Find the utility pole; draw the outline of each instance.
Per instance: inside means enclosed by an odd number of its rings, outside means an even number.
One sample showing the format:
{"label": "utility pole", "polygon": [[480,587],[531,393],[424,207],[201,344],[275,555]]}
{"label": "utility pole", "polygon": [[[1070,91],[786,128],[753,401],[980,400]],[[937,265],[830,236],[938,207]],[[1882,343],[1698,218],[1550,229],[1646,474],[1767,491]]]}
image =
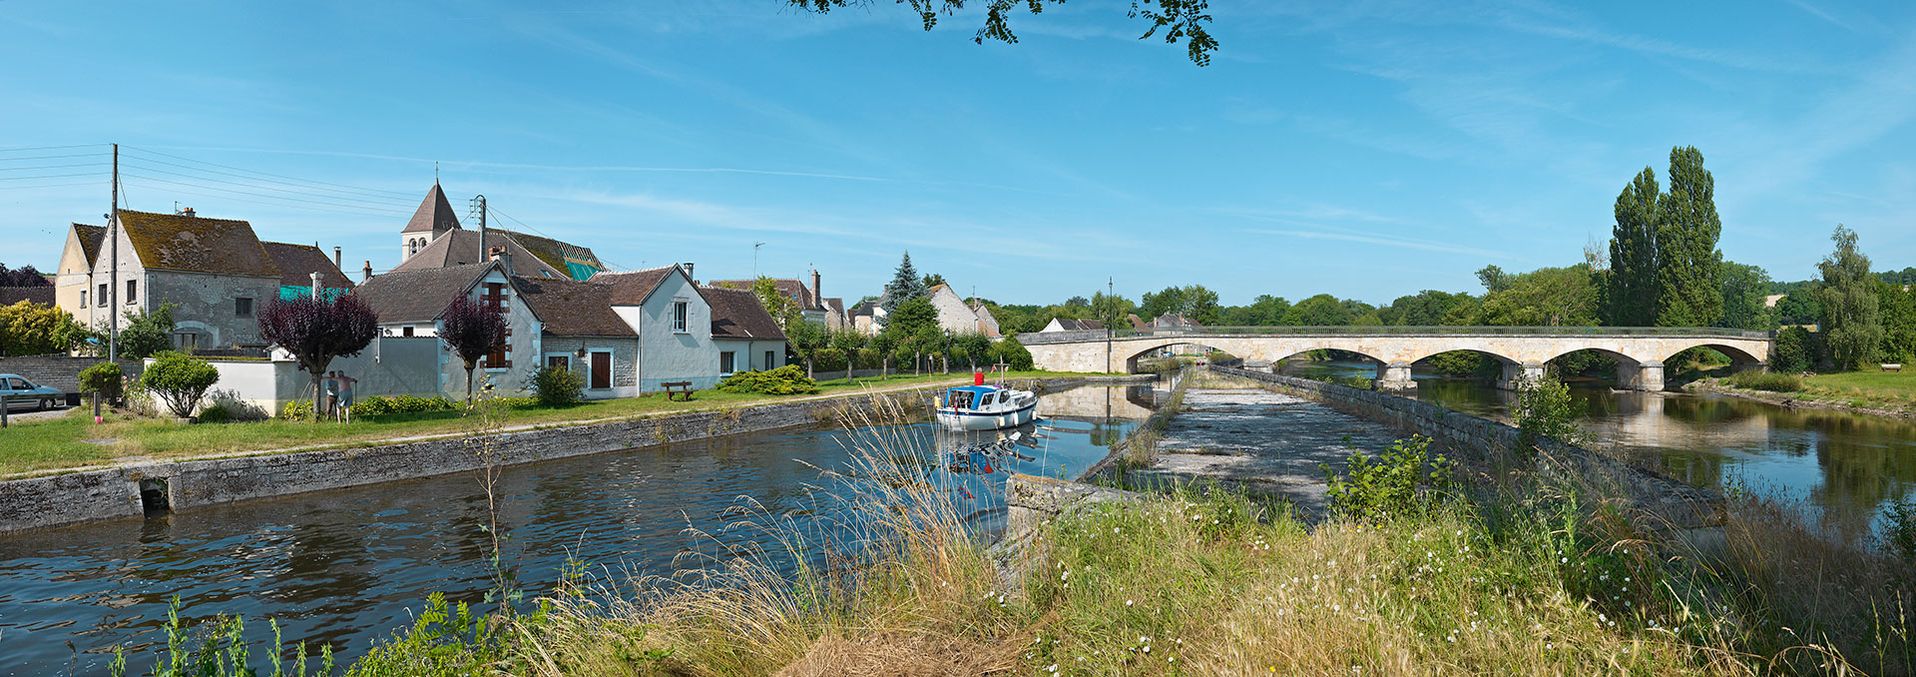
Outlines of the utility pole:
{"label": "utility pole", "polygon": [[[479,245],[479,263],[484,263],[490,260],[490,253],[486,242],[487,226],[487,201],[485,195],[481,194],[472,198],[469,205],[469,218],[476,218],[478,223]],[[511,271],[506,271],[507,276],[511,276]],[[437,165],[435,169],[437,175]]]}
{"label": "utility pole", "polygon": [[[1114,325],[1116,320],[1116,312],[1110,312],[1103,318],[1107,330],[1106,351],[1106,369],[1111,370]],[[1114,295],[1114,277],[1108,277],[1107,284],[1107,296],[1105,300],[1106,306],[1114,311],[1117,307]]]}
{"label": "utility pole", "polygon": [[753,245],[754,267],[754,274],[753,278],[755,283],[759,275],[759,250],[767,242],[759,241],[755,241]]}
{"label": "utility pole", "polygon": [[117,361],[118,304],[117,297],[119,287],[117,245],[119,237],[118,204],[119,192],[119,148],[117,143],[112,143],[112,187],[111,209],[108,215],[108,236],[111,242],[108,306],[110,324],[109,339],[109,361]]}

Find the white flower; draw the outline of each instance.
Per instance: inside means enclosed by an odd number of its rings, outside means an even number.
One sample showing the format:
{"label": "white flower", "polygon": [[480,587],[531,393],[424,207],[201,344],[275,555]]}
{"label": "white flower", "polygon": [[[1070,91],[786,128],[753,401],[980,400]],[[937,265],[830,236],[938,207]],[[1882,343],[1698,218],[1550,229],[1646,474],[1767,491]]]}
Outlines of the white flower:
{"label": "white flower", "polygon": [[1050,665],[1046,670],[1051,673],[1056,673],[1058,670],[1058,665],[1054,663]]}
{"label": "white flower", "polygon": [[1133,600],[1126,600],[1125,602],[1125,606],[1129,607],[1133,606],[1134,602]]}

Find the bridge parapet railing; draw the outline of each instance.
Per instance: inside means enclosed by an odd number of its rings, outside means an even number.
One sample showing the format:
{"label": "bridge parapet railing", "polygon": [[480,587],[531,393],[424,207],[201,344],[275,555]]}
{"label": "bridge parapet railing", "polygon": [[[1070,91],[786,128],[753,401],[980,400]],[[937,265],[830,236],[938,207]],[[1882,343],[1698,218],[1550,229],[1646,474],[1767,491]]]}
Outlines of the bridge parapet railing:
{"label": "bridge parapet railing", "polygon": [[1102,330],[1072,331],[1022,334],[1017,337],[1021,342],[1030,345],[1102,341],[1109,337],[1118,339],[1139,338],[1166,338],[1182,336],[1418,336],[1436,335],[1457,336],[1558,336],[1676,338],[1763,340],[1772,339],[1772,332],[1721,328],[1692,327],[1508,326],[1413,326],[1374,325],[1370,326],[1283,326],[1193,327],[1173,329],[1120,329],[1108,333]]}

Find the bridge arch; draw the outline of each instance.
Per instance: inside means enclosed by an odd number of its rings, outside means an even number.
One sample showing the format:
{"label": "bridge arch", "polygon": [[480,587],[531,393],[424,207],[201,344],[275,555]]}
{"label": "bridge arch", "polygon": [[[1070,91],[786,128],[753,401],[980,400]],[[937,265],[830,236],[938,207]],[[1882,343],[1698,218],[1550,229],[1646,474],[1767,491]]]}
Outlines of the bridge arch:
{"label": "bridge arch", "polygon": [[1691,345],[1681,348],[1661,357],[1661,361],[1666,363],[1680,355],[1696,348],[1709,348],[1730,357],[1732,361],[1733,368],[1739,369],[1766,364],[1766,360],[1760,358],[1741,348],[1724,343],[1716,343],[1705,340],[1700,340]]}
{"label": "bridge arch", "polygon": [[1123,350],[1130,351],[1130,355],[1124,357],[1125,370],[1130,373],[1139,373],[1139,361],[1155,354],[1181,346],[1191,346],[1209,351],[1213,350],[1230,353],[1238,357],[1243,357],[1225,347],[1217,344],[1224,342],[1207,342],[1185,337],[1171,337],[1162,341],[1154,342],[1143,348],[1128,346]]}

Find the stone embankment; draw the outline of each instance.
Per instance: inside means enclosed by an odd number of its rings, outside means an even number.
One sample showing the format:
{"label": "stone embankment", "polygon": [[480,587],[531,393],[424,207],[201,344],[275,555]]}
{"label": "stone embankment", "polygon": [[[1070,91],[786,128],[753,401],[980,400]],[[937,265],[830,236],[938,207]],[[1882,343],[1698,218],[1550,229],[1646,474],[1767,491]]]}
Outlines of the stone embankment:
{"label": "stone embankment", "polygon": [[[244,454],[220,458],[125,464],[109,468],[0,481],[0,533],[111,518],[475,470],[485,466],[481,456],[491,457],[493,465],[509,465],[733,435],[817,425],[836,420],[845,408],[879,412],[914,411],[936,385],[647,417],[506,430],[487,435],[446,435],[351,448]],[[1061,389],[1094,382],[1129,382],[1122,379],[1076,378],[1041,382],[1045,389]]]}
{"label": "stone embankment", "polygon": [[[1312,380],[1231,368],[1211,367],[1211,372],[1244,378],[1401,432],[1427,435],[1455,452],[1498,453],[1516,449],[1520,432],[1513,426],[1413,399]],[[1706,546],[1721,542],[1724,515],[1722,496],[1627,464],[1580,447],[1545,438],[1540,443],[1539,469],[1578,482],[1597,486],[1656,519],[1689,541]],[[1137,494],[1083,484],[1020,475],[1011,477],[1008,484],[1006,546],[1015,548],[1028,541],[1037,527],[1072,507],[1089,502],[1136,500]]]}
{"label": "stone embankment", "polygon": [[[1214,372],[1235,376],[1274,386],[1281,390],[1325,404],[1334,409],[1381,423],[1400,431],[1425,435],[1445,443],[1450,449],[1485,454],[1517,450],[1521,434],[1514,426],[1414,399],[1301,378],[1238,369],[1214,368]],[[1598,485],[1680,530],[1719,529],[1724,521],[1722,497],[1719,493],[1689,485],[1584,448],[1549,439],[1539,440],[1541,467],[1569,478]]]}

